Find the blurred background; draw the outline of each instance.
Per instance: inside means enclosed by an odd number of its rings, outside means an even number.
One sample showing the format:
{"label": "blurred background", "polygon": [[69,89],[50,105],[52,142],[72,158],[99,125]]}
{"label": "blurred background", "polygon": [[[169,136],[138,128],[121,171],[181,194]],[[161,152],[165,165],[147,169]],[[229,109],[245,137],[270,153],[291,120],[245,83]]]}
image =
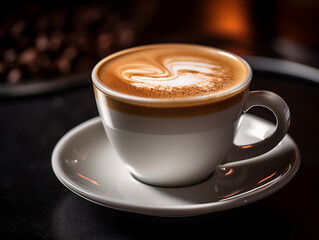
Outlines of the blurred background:
{"label": "blurred background", "polygon": [[243,56],[262,56],[289,60],[319,68],[319,0],[272,0],[264,1],[242,0],[200,0],[196,1],[188,0],[121,0],[113,1],[105,0],[83,1],[30,1],[11,1],[0,10],[0,86],[15,86],[19,84],[47,81],[53,81],[88,82],[87,76],[96,62],[111,53],[132,46],[155,43],[176,42],[202,44],[222,48]]}
{"label": "blurred background", "polygon": [[[265,239],[319,239],[319,193],[318,188],[319,154],[318,149],[319,119],[318,103],[319,97],[319,0],[154,0],[80,0],[76,1],[64,0],[45,1],[25,0],[10,0],[0,6],[0,193],[0,235],[7,239],[88,239],[117,239],[140,239],[151,232],[165,236],[193,236],[198,238],[198,233],[208,236],[212,231],[212,226],[218,229],[216,237],[229,238],[243,234],[245,238],[260,236]],[[119,212],[90,203],[76,196],[61,185],[53,173],[50,160],[53,148],[61,137],[72,128],[85,121],[98,115],[91,82],[90,73],[94,65],[102,58],[118,50],[138,45],[167,42],[203,44],[229,50],[249,60],[254,72],[254,79],[250,86],[252,90],[265,89],[279,94],[288,104],[292,114],[292,122],[289,133],[298,145],[301,155],[301,166],[293,180],[281,190],[265,199],[241,208],[195,218],[175,219],[160,219]],[[256,108],[249,112],[275,122],[274,116],[265,108]]]}

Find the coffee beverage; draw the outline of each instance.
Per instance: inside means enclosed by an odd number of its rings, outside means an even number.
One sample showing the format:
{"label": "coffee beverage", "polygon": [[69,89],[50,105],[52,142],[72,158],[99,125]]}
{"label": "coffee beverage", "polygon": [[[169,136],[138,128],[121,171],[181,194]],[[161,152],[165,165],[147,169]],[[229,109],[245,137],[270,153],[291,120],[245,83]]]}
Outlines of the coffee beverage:
{"label": "coffee beverage", "polygon": [[135,48],[132,50],[123,51],[110,57],[98,70],[99,80],[109,88],[122,93],[139,97],[158,98],[177,98],[201,96],[223,91],[237,85],[246,78],[248,70],[244,63],[238,59],[234,58],[234,56],[213,48],[193,45],[179,44],[161,44]]}
{"label": "coffee beverage", "polygon": [[[152,185],[173,187],[186,186],[200,182],[208,178],[214,171],[219,164],[255,157],[272,149],[280,142],[287,132],[290,121],[289,109],[283,100],[276,94],[265,91],[249,92],[249,86],[252,76],[252,72],[249,66],[243,59],[229,52],[209,47],[186,44],[159,44],[132,48],[118,52],[103,59],[96,65],[92,72],[93,85],[98,108],[105,131],[112,145],[133,176],[140,181]],[[234,144],[234,138],[240,126],[240,116],[252,106],[263,106],[271,110],[275,114],[277,121],[276,129],[271,136],[254,144],[239,146]]]}

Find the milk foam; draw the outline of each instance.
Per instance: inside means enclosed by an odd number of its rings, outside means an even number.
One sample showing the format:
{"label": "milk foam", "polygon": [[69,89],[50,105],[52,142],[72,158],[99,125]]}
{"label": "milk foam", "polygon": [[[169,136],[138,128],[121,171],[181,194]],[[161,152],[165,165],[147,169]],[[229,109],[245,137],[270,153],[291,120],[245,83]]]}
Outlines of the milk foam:
{"label": "milk foam", "polygon": [[171,57],[158,64],[151,65],[151,62],[139,65],[132,68],[128,65],[126,69],[121,72],[122,78],[130,82],[134,86],[142,88],[156,88],[165,89],[168,91],[173,91],[173,89],[182,87],[195,85],[201,88],[214,88],[215,84],[223,80],[223,76],[227,73],[227,69],[212,62],[204,62],[203,59],[197,58],[191,58]]}
{"label": "milk foam", "polygon": [[242,70],[243,66],[235,60],[218,53],[214,50],[207,48],[190,45],[164,45],[154,45],[154,48],[150,46],[134,51],[129,51],[124,54],[120,54],[106,62],[100,69],[98,74],[103,83],[110,88],[123,93],[136,96],[156,98],[174,98],[200,96],[222,91],[235,85],[244,79],[243,77],[246,73]]}

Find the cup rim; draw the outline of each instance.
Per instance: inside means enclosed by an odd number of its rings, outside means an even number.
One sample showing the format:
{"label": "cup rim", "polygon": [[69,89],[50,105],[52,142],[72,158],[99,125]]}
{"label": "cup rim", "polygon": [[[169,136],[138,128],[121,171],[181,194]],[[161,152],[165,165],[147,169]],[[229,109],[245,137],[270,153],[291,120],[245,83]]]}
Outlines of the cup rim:
{"label": "cup rim", "polygon": [[[242,58],[235,54],[228,51],[213,47],[201,45],[194,44],[174,43],[163,43],[159,44],[152,44],[139,46],[126,49],[117,52],[109,55],[99,61],[93,68],[91,76],[94,87],[98,89],[108,96],[119,101],[137,105],[165,107],[166,106],[188,106],[199,105],[203,103],[219,101],[233,96],[247,88],[252,78],[252,70],[249,64]],[[163,47],[195,47],[213,51],[236,60],[242,62],[247,69],[247,75],[244,80],[237,85],[228,89],[215,93],[205,95],[183,98],[155,98],[143,97],[125,94],[112,89],[108,87],[100,81],[97,73],[99,68],[106,62],[118,56],[126,54],[134,51],[151,48],[160,48]]]}

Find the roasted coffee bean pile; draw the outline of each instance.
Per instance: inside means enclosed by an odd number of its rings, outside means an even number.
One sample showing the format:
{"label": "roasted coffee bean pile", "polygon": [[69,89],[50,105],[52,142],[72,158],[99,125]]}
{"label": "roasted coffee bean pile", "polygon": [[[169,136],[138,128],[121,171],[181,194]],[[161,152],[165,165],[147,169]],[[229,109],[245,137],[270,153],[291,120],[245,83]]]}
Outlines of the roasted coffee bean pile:
{"label": "roasted coffee bean pile", "polygon": [[0,24],[0,82],[4,83],[13,84],[28,81],[34,79],[39,79],[48,80],[74,73],[89,71],[98,60],[113,52],[130,46],[134,43],[135,35],[132,27],[127,20],[125,20],[105,5],[99,3],[83,4],[66,6],[27,5],[11,12],[4,19]]}

